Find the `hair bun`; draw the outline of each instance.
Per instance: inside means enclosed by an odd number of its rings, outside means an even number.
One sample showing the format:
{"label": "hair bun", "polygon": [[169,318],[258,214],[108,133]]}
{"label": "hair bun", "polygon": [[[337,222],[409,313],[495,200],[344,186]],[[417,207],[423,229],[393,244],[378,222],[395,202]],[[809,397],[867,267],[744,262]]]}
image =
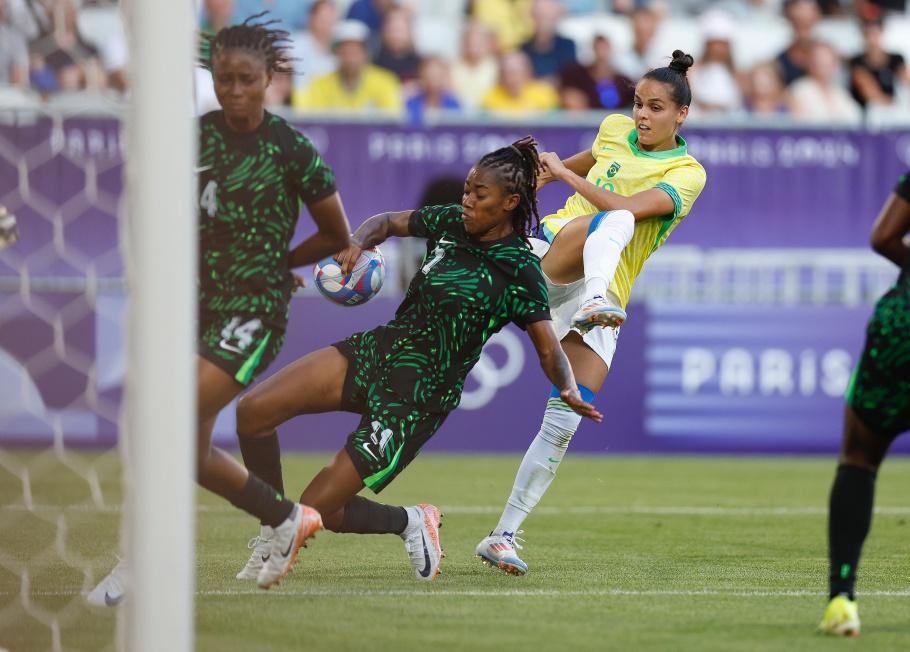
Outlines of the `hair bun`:
{"label": "hair bun", "polygon": [[683,76],[686,76],[688,69],[694,65],[694,58],[690,55],[685,53],[681,50],[674,50],[672,54],[672,59],[668,66],[671,69],[679,73]]}

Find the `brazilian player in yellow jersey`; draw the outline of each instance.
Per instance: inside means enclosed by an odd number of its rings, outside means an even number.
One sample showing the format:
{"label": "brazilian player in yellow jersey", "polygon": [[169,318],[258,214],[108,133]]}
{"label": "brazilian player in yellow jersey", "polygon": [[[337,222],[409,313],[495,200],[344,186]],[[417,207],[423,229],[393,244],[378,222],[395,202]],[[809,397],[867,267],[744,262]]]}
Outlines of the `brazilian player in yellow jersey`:
{"label": "brazilian player in yellow jersey", "polygon": [[[604,119],[592,147],[563,160],[553,152],[542,153],[539,185],[559,180],[574,191],[562,209],[541,219],[543,240],[533,242],[547,283],[553,320],[585,401],[591,402],[607,376],[633,285],[644,264],[689,213],[706,182],[706,171],[687,151],[686,142],[678,133],[688,114],[691,92],[686,76],[693,57],[676,50],[668,66],[649,71],[636,85],[632,117],[611,114]],[[528,567],[517,554],[515,536],[520,526],[548,488],[581,419],[560,400],[558,393],[551,392],[540,429],[521,463],[509,499],[497,526],[475,549],[482,560],[510,574],[523,575]]]}

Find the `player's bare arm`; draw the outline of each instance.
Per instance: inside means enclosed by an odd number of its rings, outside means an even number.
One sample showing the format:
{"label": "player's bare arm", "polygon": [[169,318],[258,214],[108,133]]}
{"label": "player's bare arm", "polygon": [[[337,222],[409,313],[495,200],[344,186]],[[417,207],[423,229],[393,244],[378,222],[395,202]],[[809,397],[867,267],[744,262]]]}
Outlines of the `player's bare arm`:
{"label": "player's bare arm", "polygon": [[350,227],[345,213],[339,193],[335,192],[331,195],[308,205],[308,209],[318,229],[316,233],[306,239],[290,252],[289,259],[289,267],[294,268],[315,263],[320,260],[347,247],[349,240]]}
{"label": "player's bare arm", "polygon": [[910,203],[897,195],[892,193],[881,210],[873,227],[870,238],[870,244],[875,251],[899,266],[903,266],[910,252],[904,238],[910,230]]}
{"label": "player's bare arm", "polygon": [[362,250],[382,244],[389,236],[404,237],[410,236],[409,223],[413,210],[387,212],[375,215],[366,220],[352,235],[348,246],[337,255],[336,260],[341,263],[342,274],[350,274]]}

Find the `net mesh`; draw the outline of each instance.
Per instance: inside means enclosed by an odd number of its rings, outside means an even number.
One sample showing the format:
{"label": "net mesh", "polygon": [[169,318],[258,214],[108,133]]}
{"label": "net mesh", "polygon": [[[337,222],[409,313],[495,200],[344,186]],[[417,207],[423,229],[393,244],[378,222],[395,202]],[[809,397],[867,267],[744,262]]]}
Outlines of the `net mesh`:
{"label": "net mesh", "polygon": [[83,117],[45,110],[0,111],[0,203],[8,212],[0,227],[0,411],[0,648],[29,650],[98,649],[98,641],[109,641],[108,649],[114,649],[115,613],[89,607],[83,597],[117,560],[121,495],[120,459],[116,451],[121,386],[125,369],[122,326],[125,301],[117,222],[122,205],[120,120],[109,117]]}

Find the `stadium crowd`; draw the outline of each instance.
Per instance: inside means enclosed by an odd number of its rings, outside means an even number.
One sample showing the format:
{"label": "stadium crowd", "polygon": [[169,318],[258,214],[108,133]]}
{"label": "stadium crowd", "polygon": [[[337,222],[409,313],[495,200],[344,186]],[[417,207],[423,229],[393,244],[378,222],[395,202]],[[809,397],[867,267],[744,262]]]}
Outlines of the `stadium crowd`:
{"label": "stadium crowd", "polygon": [[[860,124],[871,112],[881,116],[907,115],[910,104],[910,78],[901,51],[910,48],[910,20],[904,0],[446,0],[199,0],[199,30],[210,32],[266,10],[290,32],[295,65],[294,75],[276,75],[270,90],[269,105],[299,112],[338,113],[378,111],[419,124],[435,115],[532,115],[540,112],[630,109],[634,82],[650,68],[667,63],[669,52],[677,46],[692,52],[698,62],[692,71],[694,116],[786,119],[819,124]],[[116,2],[80,0],[0,0],[0,108],[93,93],[116,97],[128,92],[127,43]],[[196,79],[200,111],[216,106],[208,73],[201,71]]]}

